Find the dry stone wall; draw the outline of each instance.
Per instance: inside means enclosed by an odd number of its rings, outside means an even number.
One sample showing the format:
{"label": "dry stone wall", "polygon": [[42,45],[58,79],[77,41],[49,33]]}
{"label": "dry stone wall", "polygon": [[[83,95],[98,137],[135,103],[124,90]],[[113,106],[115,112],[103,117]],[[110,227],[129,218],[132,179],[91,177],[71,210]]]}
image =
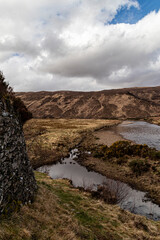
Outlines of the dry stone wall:
{"label": "dry stone wall", "polygon": [[34,197],[37,187],[33,171],[27,156],[25,142],[23,133],[22,126],[11,105],[8,106],[7,101],[5,101],[0,98],[0,215],[5,212],[9,211],[17,204],[23,204],[32,201]]}

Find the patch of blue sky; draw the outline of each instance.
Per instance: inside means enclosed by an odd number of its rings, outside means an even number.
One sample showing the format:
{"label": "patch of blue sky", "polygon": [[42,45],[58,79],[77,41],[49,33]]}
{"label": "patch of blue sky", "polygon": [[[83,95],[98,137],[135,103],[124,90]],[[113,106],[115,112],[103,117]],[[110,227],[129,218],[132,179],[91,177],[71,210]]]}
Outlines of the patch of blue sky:
{"label": "patch of blue sky", "polygon": [[41,20],[41,24],[43,25],[47,25],[48,23],[48,21],[46,20]]}
{"label": "patch of blue sky", "polygon": [[67,14],[58,12],[57,11],[56,15],[59,19],[63,19],[67,18]]}
{"label": "patch of blue sky", "polygon": [[23,58],[24,56],[24,54],[18,53],[13,53],[11,56],[12,58],[15,57]]}
{"label": "patch of blue sky", "polygon": [[12,57],[19,57],[21,55],[18,53],[14,53],[13,52]]}
{"label": "patch of blue sky", "polygon": [[137,1],[139,4],[139,8],[138,8],[131,6],[128,10],[127,6],[123,7],[120,9],[118,11],[115,17],[109,24],[125,23],[134,24],[136,23],[147,15],[151,12],[154,11],[158,12],[160,9],[160,0],[139,0]]}
{"label": "patch of blue sky", "polygon": [[58,12],[57,11],[56,16],[60,17],[61,15],[62,14]]}

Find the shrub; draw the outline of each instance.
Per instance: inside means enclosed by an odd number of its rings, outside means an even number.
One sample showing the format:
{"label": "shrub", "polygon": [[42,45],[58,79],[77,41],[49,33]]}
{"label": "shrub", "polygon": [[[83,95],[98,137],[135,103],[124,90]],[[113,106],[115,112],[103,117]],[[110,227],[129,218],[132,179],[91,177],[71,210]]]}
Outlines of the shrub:
{"label": "shrub", "polygon": [[29,111],[28,110],[23,101],[19,98],[14,97],[13,100],[13,107],[15,111],[19,117],[23,125],[27,120],[28,120],[32,118],[32,113]]}
{"label": "shrub", "polygon": [[160,151],[154,151],[151,153],[152,159],[158,160],[159,158],[160,160]]}
{"label": "shrub", "polygon": [[105,156],[106,151],[108,150],[108,146],[106,145],[102,145],[104,146],[100,146],[98,149],[94,150],[93,155],[93,156],[97,158],[101,158]]}
{"label": "shrub", "polygon": [[144,172],[150,171],[149,170],[151,165],[146,161],[137,159],[136,160],[132,160],[129,164],[129,166],[134,173],[136,173],[136,176],[140,175]]}
{"label": "shrub", "polygon": [[116,162],[118,165],[123,165],[121,164],[127,163],[128,158],[129,157],[126,156],[118,158]]}
{"label": "shrub", "polygon": [[156,166],[152,166],[153,173],[154,172],[158,171],[157,170]]}
{"label": "shrub", "polygon": [[123,162],[123,158],[126,158],[126,156],[138,156],[144,158],[156,159],[160,159],[160,152],[153,148],[151,148],[144,144],[145,145],[139,144],[131,144],[130,142],[126,141],[117,141],[109,147],[106,146],[106,145],[98,147],[93,153],[94,157],[102,158],[105,159],[118,158],[122,159],[117,163],[120,164],[125,163],[125,159]]}
{"label": "shrub", "polygon": [[144,158],[149,157],[152,159],[153,157],[153,153],[156,152],[156,149],[151,148],[149,147],[145,144],[143,145],[139,144],[135,144],[133,145],[132,146],[132,151],[134,156],[139,156]]}
{"label": "shrub", "polygon": [[98,199],[102,199],[105,202],[109,204],[117,204],[124,200],[128,195],[128,189],[127,185],[118,181],[111,180],[107,182],[100,186],[98,186],[97,191],[92,191],[91,193],[92,197],[94,197]]}
{"label": "shrub", "polygon": [[2,72],[0,70],[0,96],[2,97],[7,94],[12,94],[13,90],[12,89],[9,85],[9,84],[5,82],[5,78]]}
{"label": "shrub", "polygon": [[22,123],[23,124],[28,120],[32,118],[32,113],[28,111],[28,110],[23,101],[19,98],[15,97],[15,95],[12,88],[10,87],[8,83],[5,82],[5,78],[2,72],[0,70],[0,97],[4,99],[5,102],[8,109],[8,111],[11,107],[11,105],[13,106],[14,110],[18,116]]}
{"label": "shrub", "polygon": [[109,150],[108,148],[105,154],[106,157],[108,158],[112,157],[116,157],[119,158],[124,156],[125,155],[129,155],[133,154],[131,152],[131,146],[130,142],[126,141],[120,141],[116,142],[110,146]]}
{"label": "shrub", "polygon": [[92,197],[99,199],[101,199],[105,202],[109,204],[117,204],[118,200],[117,197],[116,192],[110,190],[108,187],[104,186],[99,186],[97,190],[98,191],[95,191],[91,192]]}

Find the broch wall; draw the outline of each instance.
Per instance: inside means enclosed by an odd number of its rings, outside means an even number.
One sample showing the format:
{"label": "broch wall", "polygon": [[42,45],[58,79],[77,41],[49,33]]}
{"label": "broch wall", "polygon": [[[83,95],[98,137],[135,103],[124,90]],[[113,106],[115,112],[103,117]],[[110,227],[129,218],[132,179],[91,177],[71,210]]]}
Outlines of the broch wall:
{"label": "broch wall", "polygon": [[12,106],[5,100],[0,99],[0,216],[3,212],[7,212],[11,210],[18,204],[23,204],[32,201],[34,197],[37,187],[33,171],[28,158],[26,151],[25,141],[22,128],[22,125],[19,120],[14,111]]}

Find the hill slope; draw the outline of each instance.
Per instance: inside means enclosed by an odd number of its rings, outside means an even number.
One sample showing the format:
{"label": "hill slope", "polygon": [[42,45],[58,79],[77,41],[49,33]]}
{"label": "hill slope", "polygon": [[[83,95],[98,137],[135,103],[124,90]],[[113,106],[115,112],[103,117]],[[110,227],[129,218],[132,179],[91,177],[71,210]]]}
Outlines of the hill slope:
{"label": "hill slope", "polygon": [[39,118],[94,118],[98,119],[103,118],[146,118],[152,116],[156,116],[160,115],[160,87],[150,87],[146,88],[130,88],[126,89],[106,90],[101,91],[97,92],[74,92],[70,91],[48,92],[20,92],[15,94],[22,99],[28,108],[33,114],[34,117]]}
{"label": "hill slope", "polygon": [[0,220],[0,240],[47,240],[85,240],[83,239],[91,240],[95,239],[96,240],[140,240],[144,239],[151,240],[159,240],[160,223],[152,221],[140,216],[132,214],[126,211],[121,210],[118,206],[105,203],[92,198],[89,193],[83,192],[73,188],[67,180],[53,180],[43,174],[36,172],[36,179],[38,183],[38,192],[34,203],[29,205],[23,206],[18,213],[13,214],[9,219]]}

